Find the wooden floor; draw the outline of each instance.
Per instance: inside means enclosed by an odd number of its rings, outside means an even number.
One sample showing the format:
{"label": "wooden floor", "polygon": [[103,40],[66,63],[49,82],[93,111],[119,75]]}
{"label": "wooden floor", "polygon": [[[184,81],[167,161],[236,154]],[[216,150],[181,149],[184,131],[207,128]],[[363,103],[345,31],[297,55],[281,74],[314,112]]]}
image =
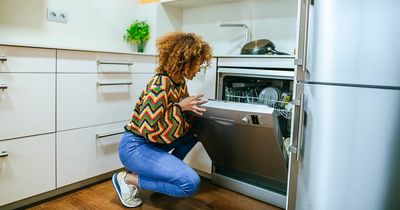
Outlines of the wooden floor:
{"label": "wooden floor", "polygon": [[[148,191],[141,191],[140,196],[144,203],[139,207],[134,209],[151,210],[159,209],[164,210],[280,210],[280,208],[262,202],[212,184],[209,179],[202,179],[202,183],[200,189],[193,197],[187,198],[176,198]],[[105,181],[79,191],[74,192],[51,200],[30,208],[35,210],[44,209],[127,209],[122,206],[111,182],[112,181]]]}

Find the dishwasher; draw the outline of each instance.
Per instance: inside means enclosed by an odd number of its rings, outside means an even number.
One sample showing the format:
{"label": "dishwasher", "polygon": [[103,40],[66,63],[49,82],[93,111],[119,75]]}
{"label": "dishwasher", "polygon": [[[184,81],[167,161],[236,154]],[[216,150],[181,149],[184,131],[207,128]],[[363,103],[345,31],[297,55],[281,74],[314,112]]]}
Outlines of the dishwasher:
{"label": "dishwasher", "polygon": [[285,209],[288,171],[287,162],[287,153],[285,149],[284,139],[289,139],[290,131],[291,106],[290,102],[293,89],[294,69],[230,68],[217,68],[217,89],[216,100],[210,100],[202,106],[208,110],[198,120],[195,126],[195,131],[212,161],[212,179],[214,183],[238,192],[280,207]]}

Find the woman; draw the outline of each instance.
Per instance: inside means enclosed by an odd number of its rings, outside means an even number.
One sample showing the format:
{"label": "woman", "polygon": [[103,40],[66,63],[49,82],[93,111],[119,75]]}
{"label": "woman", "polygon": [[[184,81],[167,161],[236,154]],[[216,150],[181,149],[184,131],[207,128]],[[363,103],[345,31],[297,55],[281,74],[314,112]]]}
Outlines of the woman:
{"label": "woman", "polygon": [[200,70],[200,66],[208,67],[211,61],[212,53],[210,46],[198,36],[192,33],[174,32],[161,37],[157,42],[158,56],[159,65],[156,70],[157,74],[152,78],[143,91],[137,102],[129,124],[125,127],[126,131],[121,140],[119,147],[119,154],[122,164],[127,168],[128,172],[115,173],[112,180],[121,201],[127,207],[138,207],[142,202],[138,196],[139,188],[178,197],[185,197],[193,195],[196,191],[200,183],[200,179],[196,172],[182,161],[187,154],[198,141],[190,131],[193,118],[192,113],[202,115],[206,110],[199,106],[207,101],[201,99],[202,95],[189,96],[185,79],[191,80]]}

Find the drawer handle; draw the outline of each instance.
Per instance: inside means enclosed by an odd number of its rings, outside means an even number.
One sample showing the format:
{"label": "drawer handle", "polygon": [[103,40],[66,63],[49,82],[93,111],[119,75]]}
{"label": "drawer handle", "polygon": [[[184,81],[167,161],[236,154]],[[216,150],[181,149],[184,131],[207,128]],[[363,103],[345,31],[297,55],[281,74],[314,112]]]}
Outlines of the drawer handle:
{"label": "drawer handle", "polygon": [[0,57],[0,62],[3,63],[7,61],[7,58],[5,57]]}
{"label": "drawer handle", "polygon": [[108,83],[97,82],[97,86],[108,86],[123,85],[132,85],[132,82],[126,82]]}
{"label": "drawer handle", "polygon": [[122,134],[125,132],[123,131],[115,131],[117,132],[113,132],[101,134],[96,134],[95,137],[96,135],[96,139],[104,138],[107,137],[117,135]]}
{"label": "drawer handle", "polygon": [[3,90],[7,89],[8,87],[8,85],[4,84],[0,84],[0,89]]}
{"label": "drawer handle", "polygon": [[97,64],[100,65],[123,65],[132,66],[133,64],[133,62],[119,62],[103,61],[97,61]]}
{"label": "drawer handle", "polygon": [[8,156],[8,155],[7,151],[2,151],[0,154],[0,158],[4,158]]}

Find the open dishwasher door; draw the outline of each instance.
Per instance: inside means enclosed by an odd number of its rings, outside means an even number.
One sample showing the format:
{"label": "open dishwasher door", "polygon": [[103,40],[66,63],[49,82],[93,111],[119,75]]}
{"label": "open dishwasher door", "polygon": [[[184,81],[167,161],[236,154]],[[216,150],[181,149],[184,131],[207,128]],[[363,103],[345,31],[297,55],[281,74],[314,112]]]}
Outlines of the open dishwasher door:
{"label": "open dishwasher door", "polygon": [[202,143],[210,157],[213,163],[213,167],[212,176],[215,183],[258,199],[275,205],[284,208],[285,206],[287,179],[287,167],[285,158],[282,151],[282,145],[283,139],[280,131],[279,124],[274,114],[274,108],[262,105],[210,100],[210,101],[202,106],[207,110],[202,117],[198,119],[195,129],[199,139]]}

